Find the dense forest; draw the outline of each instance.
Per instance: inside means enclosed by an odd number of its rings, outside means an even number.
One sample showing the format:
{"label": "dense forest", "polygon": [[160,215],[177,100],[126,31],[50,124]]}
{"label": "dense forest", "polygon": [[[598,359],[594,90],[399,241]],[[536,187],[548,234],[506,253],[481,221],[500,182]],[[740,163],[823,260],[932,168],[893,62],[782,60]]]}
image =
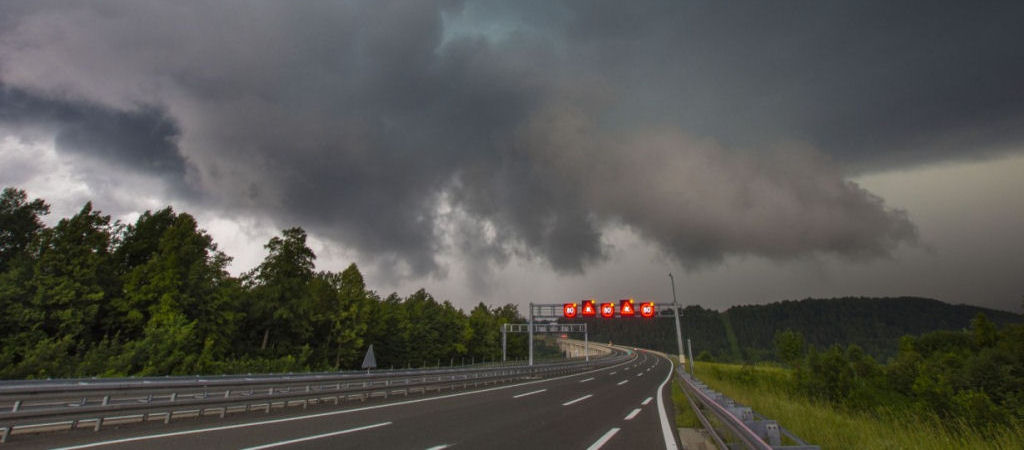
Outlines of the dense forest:
{"label": "dense forest", "polygon": [[[735,306],[721,312],[696,306],[681,308],[681,326],[683,338],[691,340],[694,354],[710,360],[733,362],[752,362],[777,359],[773,345],[775,332],[788,329],[800,333],[809,345],[822,349],[835,345],[855,345],[881,362],[898,355],[901,337],[939,330],[965,330],[977,314],[982,313],[998,326],[1022,322],[1022,315],[967,305],[952,305],[930,299],[902,297],[898,298],[847,298],[786,301],[760,305]],[[645,347],[675,353],[677,348],[674,322],[669,315],[651,319],[577,319],[587,322],[592,339]]]}
{"label": "dense forest", "polygon": [[[78,213],[47,228],[40,219],[50,211],[43,199],[29,200],[22,189],[5,188],[0,199],[0,329],[0,378],[201,374],[357,369],[368,346],[373,343],[378,367],[435,366],[501,358],[500,325],[506,322],[524,322],[515,305],[492,308],[480,303],[467,314],[446,301],[439,302],[422,289],[403,299],[395,293],[383,298],[367,288],[355,263],[340,273],[315,271],[315,253],[306,245],[306,233],[300,228],[287,229],[266,243],[267,256],[260,265],[236,278],[225,270],[230,260],[189,214],[167,209],[145,212],[132,224],[118,223],[86,203]],[[526,348],[524,335],[510,335],[509,358],[523,358]]]}

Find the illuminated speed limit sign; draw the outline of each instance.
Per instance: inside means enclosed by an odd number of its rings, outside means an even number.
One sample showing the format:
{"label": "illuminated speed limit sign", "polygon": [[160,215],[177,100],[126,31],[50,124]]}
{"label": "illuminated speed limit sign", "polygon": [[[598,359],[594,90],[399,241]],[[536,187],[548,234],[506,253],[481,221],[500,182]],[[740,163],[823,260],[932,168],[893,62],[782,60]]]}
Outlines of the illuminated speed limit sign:
{"label": "illuminated speed limit sign", "polygon": [[571,319],[576,317],[578,311],[577,304],[573,303],[566,303],[563,307],[563,314],[565,318]]}

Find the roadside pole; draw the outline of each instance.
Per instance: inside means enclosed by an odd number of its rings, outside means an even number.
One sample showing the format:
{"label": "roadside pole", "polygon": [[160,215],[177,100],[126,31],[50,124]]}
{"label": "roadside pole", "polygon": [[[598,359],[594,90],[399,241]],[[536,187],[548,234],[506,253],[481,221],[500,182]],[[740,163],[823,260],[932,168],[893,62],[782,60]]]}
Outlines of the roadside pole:
{"label": "roadside pole", "polygon": [[682,342],[677,299],[676,298],[676,293],[673,274],[669,273],[669,275],[671,282],[673,298],[673,313],[675,321],[676,333],[677,339],[678,353],[680,364],[686,364],[686,357],[684,353]]}

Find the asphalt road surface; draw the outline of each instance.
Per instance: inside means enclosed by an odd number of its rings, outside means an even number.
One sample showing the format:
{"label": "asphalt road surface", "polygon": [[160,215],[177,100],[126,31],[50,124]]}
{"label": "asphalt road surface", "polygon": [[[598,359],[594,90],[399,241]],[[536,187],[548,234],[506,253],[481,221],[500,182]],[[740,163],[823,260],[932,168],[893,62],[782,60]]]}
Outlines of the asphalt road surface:
{"label": "asphalt road surface", "polygon": [[78,431],[20,437],[0,446],[0,450],[22,448],[191,450],[229,448],[265,449],[274,448],[291,449],[312,448],[335,449],[436,449],[445,448],[486,449],[678,449],[669,381],[672,375],[672,365],[668,360],[654,353],[639,351],[634,359],[622,364],[574,375],[437,395],[327,407],[267,414],[251,413],[220,420],[210,418],[174,421],[169,425],[151,424],[104,428],[98,432]]}

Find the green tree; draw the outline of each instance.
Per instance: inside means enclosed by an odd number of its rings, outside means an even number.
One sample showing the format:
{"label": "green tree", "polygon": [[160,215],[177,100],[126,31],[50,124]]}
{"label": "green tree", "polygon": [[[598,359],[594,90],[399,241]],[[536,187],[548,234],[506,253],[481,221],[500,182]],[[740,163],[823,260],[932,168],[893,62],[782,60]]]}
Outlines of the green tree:
{"label": "green tree", "polygon": [[184,375],[197,373],[197,363],[201,357],[209,357],[201,354],[204,349],[196,333],[196,320],[190,320],[168,300],[157,305],[152,312],[152,316],[147,323],[142,338],[128,343],[124,352],[110,363],[121,374],[133,374],[145,376],[160,375]]}
{"label": "green tree", "polygon": [[984,313],[979,313],[971,320],[971,332],[974,344],[979,348],[992,347],[997,341],[997,329],[994,323],[990,322]]}
{"label": "green tree", "polygon": [[36,263],[32,282],[34,289],[33,305],[40,316],[39,330],[52,337],[71,337],[76,344],[77,350],[83,350],[91,344],[99,341],[102,336],[97,336],[101,314],[110,298],[118,295],[110,254],[113,228],[110,223],[110,218],[93,209],[90,201],[73,217],[61,220],[56,227],[41,233],[39,257]]}
{"label": "green tree", "polygon": [[423,289],[421,289],[411,295],[402,303],[402,307],[406,311],[409,324],[409,337],[408,344],[411,351],[407,355],[407,364],[424,364],[428,361],[433,361],[443,356],[447,359],[449,355],[442,355],[444,346],[441,335],[443,319],[440,306],[432,296]]}
{"label": "green tree", "polygon": [[174,224],[178,216],[170,206],[155,212],[146,211],[137,219],[135,223],[126,227],[114,254],[119,274],[127,274],[135,268],[144,264],[156,253],[160,250],[160,243],[166,231]]}
{"label": "green tree", "polygon": [[12,260],[28,248],[40,231],[46,228],[39,217],[49,213],[49,205],[39,198],[27,202],[27,194],[22,190],[10,187],[6,187],[0,195],[0,272],[5,271]]}
{"label": "green tree", "polygon": [[[165,327],[187,323],[191,335],[175,333],[176,345],[184,352],[195,355],[206,351],[209,358],[221,358],[228,354],[237,325],[237,287],[225,270],[230,259],[218,250],[211,237],[201,230],[193,217],[187,214],[174,215],[160,237],[155,251],[146,262],[135,267],[125,278],[123,308],[127,309],[126,324],[130,327],[126,331],[134,340],[141,334],[166,336]],[[148,352],[149,357],[167,359],[167,355]],[[139,366],[133,365],[129,372],[134,374]],[[153,367],[154,363],[144,362],[143,367]],[[157,367],[168,367],[165,360]]]}
{"label": "green tree", "polygon": [[803,336],[798,332],[788,329],[775,333],[774,341],[775,351],[778,359],[796,368],[804,357],[806,350],[806,344]]}
{"label": "green tree", "polygon": [[405,306],[402,298],[395,293],[391,293],[388,297],[381,301],[370,302],[367,317],[368,321],[366,345],[373,344],[379,367],[402,367],[411,360],[414,353],[412,342],[412,322],[409,317],[409,312]]}
{"label": "green tree", "polygon": [[825,399],[835,403],[842,403],[847,397],[853,388],[855,375],[846,358],[843,349],[837,345],[822,353],[812,354],[808,361],[809,377],[808,389],[811,394]]}
{"label": "green tree", "polygon": [[308,344],[312,338],[309,287],[313,274],[315,255],[306,244],[307,235],[301,227],[283,230],[282,236],[272,238],[265,246],[269,254],[260,265],[246,276],[250,293],[247,322],[249,329],[259,334],[261,352],[273,346],[272,354],[280,355],[293,354],[302,346]]}
{"label": "green tree", "polygon": [[[140,216],[135,223],[127,226],[120,237],[117,247],[113,252],[113,259],[117,277],[123,292],[125,283],[145,278],[145,274],[133,273],[136,269],[145,264],[160,251],[160,242],[168,228],[172,226],[177,217],[172,208],[168,207],[154,213],[148,210]],[[148,309],[155,305],[155,298],[148,301],[141,299],[137,295],[130,299],[124,296],[112,298],[109,303],[113,313],[101,318],[108,335],[116,335],[123,340],[128,341],[140,338],[149,316]],[[152,272],[151,268],[146,272]]]}
{"label": "green tree", "polygon": [[53,229],[41,229],[32,241],[30,251],[21,253],[0,277],[0,302],[5,307],[6,323],[0,360],[3,364],[0,374],[13,377],[64,376],[72,373],[77,362],[88,349],[102,338],[98,320],[106,304],[105,300],[117,295],[109,257],[112,228],[108,217],[93,211],[91,203],[87,203],[78,214],[68,219],[63,219]]}
{"label": "green tree", "polygon": [[326,272],[317,273],[311,281],[310,290],[314,328],[314,335],[323,337],[313,354],[322,366],[338,369],[343,367],[350,368],[354,366],[364,340],[367,324],[360,319],[362,309],[366,308],[366,293],[362,277],[354,263],[341,274]]}
{"label": "green tree", "polygon": [[470,312],[468,320],[471,331],[472,332],[468,346],[468,353],[479,359],[487,358],[493,361],[500,357],[501,353],[500,333],[498,319],[490,309],[481,302],[475,307]]}

